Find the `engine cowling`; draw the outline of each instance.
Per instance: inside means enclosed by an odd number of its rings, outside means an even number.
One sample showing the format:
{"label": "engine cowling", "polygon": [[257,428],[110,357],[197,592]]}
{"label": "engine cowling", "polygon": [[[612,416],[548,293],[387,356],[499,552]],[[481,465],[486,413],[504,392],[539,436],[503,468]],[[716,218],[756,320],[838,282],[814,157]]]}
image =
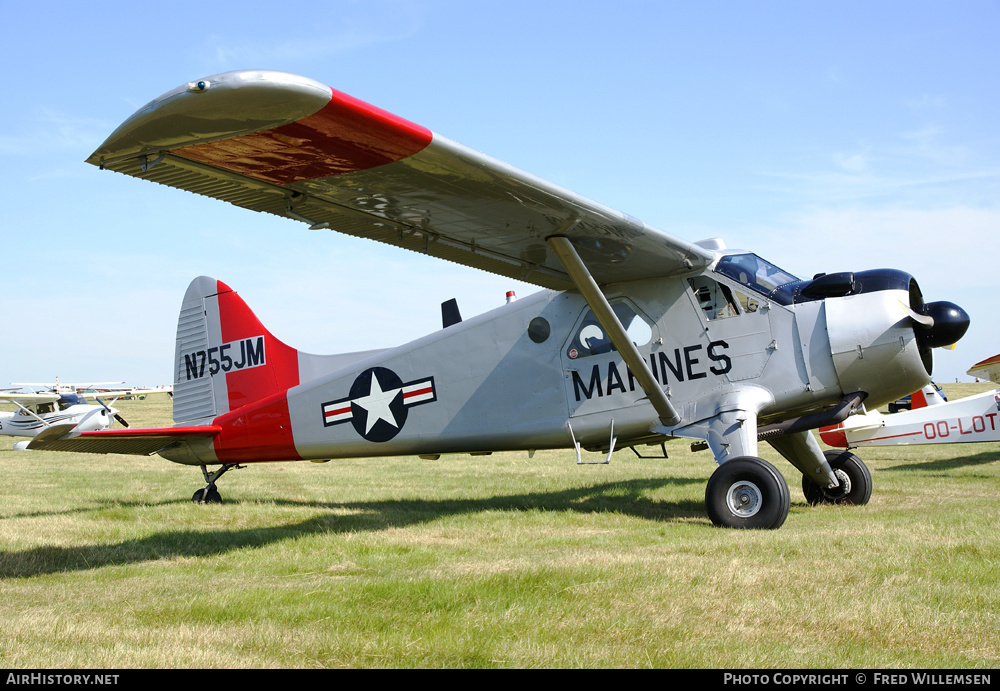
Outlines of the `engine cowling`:
{"label": "engine cowling", "polygon": [[834,368],[843,391],[867,391],[866,406],[874,408],[920,389],[929,382],[933,371],[933,348],[950,345],[960,339],[969,326],[969,315],[961,308],[950,302],[925,303],[915,278],[901,271],[882,269],[854,273],[854,289],[850,295],[825,298],[826,317]]}

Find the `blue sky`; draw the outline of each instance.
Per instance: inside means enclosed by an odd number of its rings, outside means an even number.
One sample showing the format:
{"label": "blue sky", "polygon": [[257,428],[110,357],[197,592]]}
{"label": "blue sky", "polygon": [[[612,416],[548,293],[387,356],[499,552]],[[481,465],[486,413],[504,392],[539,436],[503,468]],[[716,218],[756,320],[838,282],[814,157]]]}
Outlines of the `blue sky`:
{"label": "blue sky", "polygon": [[10,381],[120,380],[146,386],[170,383],[177,310],[188,282],[201,273],[224,280],[241,293],[275,335],[303,351],[325,353],[398,345],[440,327],[439,302],[458,295],[465,317],[501,305],[508,288],[525,295],[534,287],[242,209],[94,168],[82,162],[121,121],[148,101],[184,82],[231,69],[266,68],[300,73],[410,119],[432,130],[689,240],[722,236],[730,247],[751,249],[798,275],[892,266],[915,274],[928,300],[951,299],[970,311],[973,327],[954,351],[937,351],[937,381],[955,381],[975,362],[1000,352],[996,314],[1000,280],[1000,4],[996,0],[914,1],[607,2],[407,0],[259,2],[0,2],[0,53],[7,77],[0,109],[0,183],[6,289],[0,312],[0,387]]}

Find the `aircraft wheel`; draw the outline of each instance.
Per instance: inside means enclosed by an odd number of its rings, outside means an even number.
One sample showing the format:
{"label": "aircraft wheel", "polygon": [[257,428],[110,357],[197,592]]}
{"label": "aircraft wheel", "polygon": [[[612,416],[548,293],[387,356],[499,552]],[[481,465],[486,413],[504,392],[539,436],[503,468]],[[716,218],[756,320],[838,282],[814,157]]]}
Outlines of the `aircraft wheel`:
{"label": "aircraft wheel", "polygon": [[192,497],[192,502],[199,504],[207,504],[222,503],[221,496],[217,489],[213,486],[197,490]]}
{"label": "aircraft wheel", "polygon": [[825,456],[840,484],[838,487],[830,489],[820,486],[803,475],[802,484],[803,493],[809,505],[833,504],[866,505],[870,499],[873,487],[872,477],[868,468],[858,456],[848,451],[826,450]]}
{"label": "aircraft wheel", "polygon": [[706,488],[706,507],[713,524],[723,527],[763,529],[777,529],[784,523],[790,508],[790,493],[785,479],[775,467],[766,461],[756,457],[744,456],[731,459],[721,464],[711,476]]}

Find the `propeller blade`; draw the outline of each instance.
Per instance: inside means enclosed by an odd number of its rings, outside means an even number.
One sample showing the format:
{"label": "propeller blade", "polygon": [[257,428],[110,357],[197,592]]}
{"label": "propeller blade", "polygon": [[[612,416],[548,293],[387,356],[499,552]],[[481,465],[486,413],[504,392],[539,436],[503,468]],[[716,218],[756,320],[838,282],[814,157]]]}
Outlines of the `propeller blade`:
{"label": "propeller blade", "polygon": [[121,423],[125,428],[129,428],[130,426],[120,414],[116,413],[114,415],[114,419]]}
{"label": "propeller blade", "polygon": [[901,301],[899,303],[903,308],[911,319],[919,326],[924,329],[932,329],[935,323],[933,316],[919,313]]}

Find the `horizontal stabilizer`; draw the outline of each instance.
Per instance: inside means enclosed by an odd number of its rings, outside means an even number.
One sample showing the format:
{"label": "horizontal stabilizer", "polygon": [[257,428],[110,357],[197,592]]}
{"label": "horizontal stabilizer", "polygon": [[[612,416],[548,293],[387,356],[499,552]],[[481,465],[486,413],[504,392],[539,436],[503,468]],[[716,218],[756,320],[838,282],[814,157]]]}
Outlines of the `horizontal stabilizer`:
{"label": "horizontal stabilizer", "polygon": [[135,455],[151,455],[173,445],[183,443],[195,437],[213,437],[221,431],[220,427],[214,425],[164,428],[108,430],[73,433],[74,424],[54,425],[38,434],[28,445],[28,449],[103,454],[111,453]]}

